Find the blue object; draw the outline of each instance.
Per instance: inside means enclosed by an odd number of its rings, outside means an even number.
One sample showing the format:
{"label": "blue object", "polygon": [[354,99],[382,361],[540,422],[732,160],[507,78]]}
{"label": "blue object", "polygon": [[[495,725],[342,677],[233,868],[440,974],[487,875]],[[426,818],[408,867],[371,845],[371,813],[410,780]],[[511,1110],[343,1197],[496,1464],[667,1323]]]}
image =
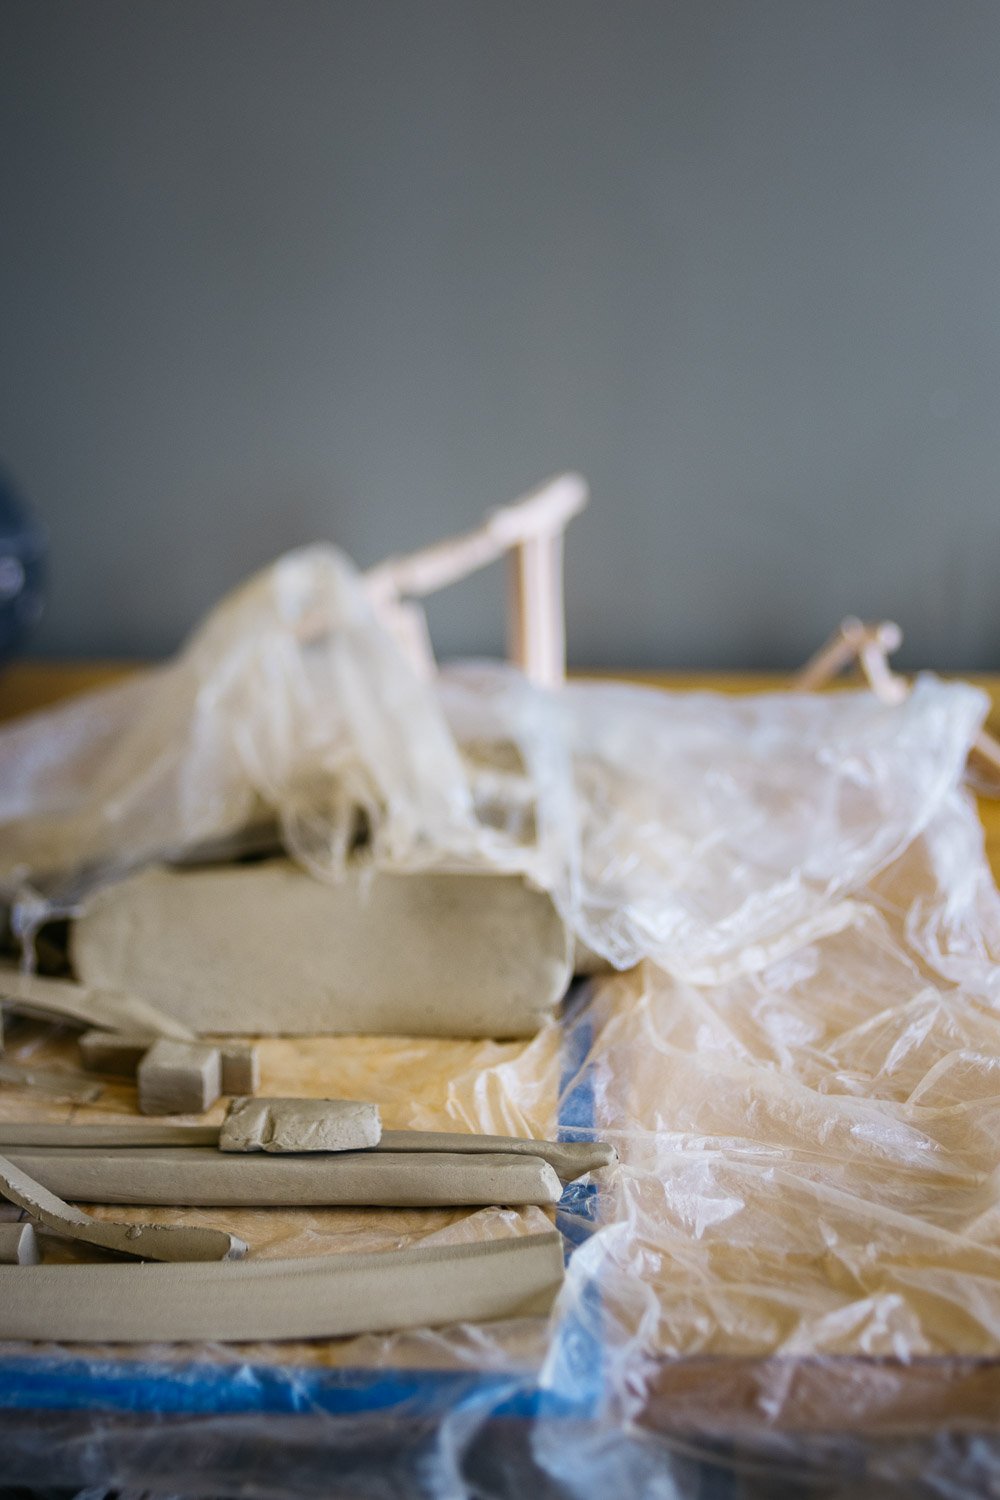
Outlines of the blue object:
{"label": "blue object", "polygon": [[0,470],[0,665],[9,660],[22,646],[42,613],[46,565],[47,538],[45,530],[26,503],[15,491],[7,475]]}

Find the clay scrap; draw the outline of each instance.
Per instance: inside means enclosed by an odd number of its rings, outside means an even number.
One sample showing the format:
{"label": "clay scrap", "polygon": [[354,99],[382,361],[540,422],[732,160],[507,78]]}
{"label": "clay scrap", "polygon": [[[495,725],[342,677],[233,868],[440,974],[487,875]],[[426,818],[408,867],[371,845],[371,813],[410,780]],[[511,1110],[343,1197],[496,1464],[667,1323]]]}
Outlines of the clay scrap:
{"label": "clay scrap", "polygon": [[378,1105],[353,1101],[304,1098],[248,1098],[233,1099],[219,1134],[219,1149],[224,1152],[342,1152],[368,1148],[378,1145],[382,1132]]}
{"label": "clay scrap", "polygon": [[243,1241],[223,1231],[207,1228],[172,1225],[123,1224],[96,1220],[80,1210],[71,1207],[8,1159],[0,1156],[0,1194],[55,1234],[123,1254],[146,1259],[168,1261],[197,1261],[234,1259],[245,1255],[248,1247]]}
{"label": "clay scrap", "polygon": [[46,1095],[49,1099],[75,1103],[93,1102],[101,1093],[101,1085],[82,1073],[76,1073],[68,1069],[36,1067],[32,1065],[21,1065],[0,1059],[0,1082],[28,1089]]}
{"label": "clay scrap", "polygon": [[307,1154],[225,1153],[211,1147],[175,1148],[92,1149],[28,1146],[7,1148],[12,1161],[55,1194],[76,1202],[179,1206],[377,1206],[382,1207],[547,1206],[558,1202],[563,1188],[553,1168],[539,1157],[519,1154],[402,1153],[377,1150]]}
{"label": "clay scrap", "polygon": [[140,1111],[146,1115],[202,1113],[214,1104],[221,1094],[221,1060],[218,1048],[160,1038],[143,1056],[138,1066],[137,1075]]}
{"label": "clay scrap", "polygon": [[571,947],[566,928],[548,896],[530,888],[520,877],[482,874],[394,874],[350,869],[339,884],[323,882],[285,858],[248,865],[186,870],[148,869],[100,892],[72,925],[70,955],[85,986],[138,993],[199,1035],[296,1035],[354,1033],[510,1038],[532,1035],[553,1012],[573,977]]}
{"label": "clay scrap", "polygon": [[36,1235],[32,1226],[27,1223],[0,1224],[0,1265],[31,1265],[38,1264],[40,1259]]}
{"label": "clay scrap", "polygon": [[192,1034],[183,1023],[133,994],[25,973],[10,964],[0,964],[0,1006],[23,1013],[77,1025],[81,1027],[190,1039]]}
{"label": "clay scrap", "polygon": [[426,1245],[404,1250],[271,1261],[193,1265],[113,1267],[108,1265],[0,1266],[0,1338],[81,1342],[175,1342],[326,1338],[512,1317],[543,1316],[549,1312],[563,1280],[562,1240],[553,1232],[476,1244]]}

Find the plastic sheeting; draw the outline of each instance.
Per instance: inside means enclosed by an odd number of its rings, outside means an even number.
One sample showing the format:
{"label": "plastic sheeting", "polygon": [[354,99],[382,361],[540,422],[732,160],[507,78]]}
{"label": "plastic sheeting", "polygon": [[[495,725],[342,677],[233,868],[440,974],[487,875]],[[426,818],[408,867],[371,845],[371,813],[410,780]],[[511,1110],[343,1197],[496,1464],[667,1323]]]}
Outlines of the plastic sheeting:
{"label": "plastic sheeting", "polygon": [[788,695],[733,700],[703,694],[668,697],[625,685],[571,684],[556,696],[534,687],[511,669],[484,666],[452,671],[433,684],[417,677],[374,616],[360,576],[336,549],[315,546],[287,556],[220,603],[173,663],[0,732],[0,879],[25,931],[52,911],[73,910],[96,885],[151,860],[182,856],[273,817],[290,852],[320,878],[336,879],[364,831],[367,858],[386,868],[485,868],[519,871],[552,893],[567,923],[595,951],[623,969],[647,957],[696,981],[718,982],[849,920],[848,894],[917,836],[956,779],[986,705],[981,693],[923,678],[902,706],[885,706],[866,693],[834,698]]}
{"label": "plastic sheeting", "polygon": [[[584,683],[547,696],[501,668],[462,667],[429,686],[414,679],[376,628],[348,564],[313,550],[287,560],[221,607],[174,667],[0,735],[4,865],[26,919],[121,869],[275,814],[292,849],[321,878],[335,878],[363,817],[373,860],[408,869],[431,863],[520,869],[550,891],[575,933],[627,973],[592,984],[530,1042],[505,1044],[366,1039],[265,1044],[265,1087],[380,1099],[387,1124],[605,1136],[619,1147],[621,1167],[569,1187],[557,1218],[573,1254],[552,1324],[491,1325],[320,1345],[152,1350],[9,1349],[0,1363],[0,1422],[9,1481],[117,1485],[163,1493],[561,1495],[791,1492],[978,1495],[1000,1483],[1000,1020],[1000,907],[961,772],[987,704],[975,690],[923,677],[903,705],[884,706],[865,693],[732,699]],[[407,1243],[420,1236],[522,1233],[534,1215],[227,1214],[227,1226],[268,1255]],[[43,1057],[49,1044],[29,1029],[20,1045]],[[128,1109],[128,1096],[109,1091],[104,1109]]]}

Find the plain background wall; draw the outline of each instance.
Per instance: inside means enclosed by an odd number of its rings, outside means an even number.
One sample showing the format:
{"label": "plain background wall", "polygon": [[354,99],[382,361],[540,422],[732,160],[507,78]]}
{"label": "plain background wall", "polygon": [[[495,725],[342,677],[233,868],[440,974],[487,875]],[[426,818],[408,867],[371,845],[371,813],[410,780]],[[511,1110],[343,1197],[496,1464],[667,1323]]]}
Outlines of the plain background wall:
{"label": "plain background wall", "polygon": [[[897,617],[907,632],[907,664],[1000,667],[1000,5],[994,0],[132,0],[0,0],[0,455],[52,530],[51,598],[35,652],[66,655],[167,653],[219,593],[286,547],[330,537],[365,565],[475,523],[484,511],[565,466],[588,474],[595,499],[568,539],[570,656],[581,665],[789,665],[804,657],[847,612]],[[431,620],[442,655],[500,649],[502,582],[494,575],[435,600]]]}

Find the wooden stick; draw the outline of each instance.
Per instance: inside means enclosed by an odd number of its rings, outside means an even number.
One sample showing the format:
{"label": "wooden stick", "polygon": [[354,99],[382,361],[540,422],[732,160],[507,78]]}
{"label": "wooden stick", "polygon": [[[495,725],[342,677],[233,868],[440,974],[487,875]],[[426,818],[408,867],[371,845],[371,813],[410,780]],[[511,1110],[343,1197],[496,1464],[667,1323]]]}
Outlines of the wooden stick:
{"label": "wooden stick", "polygon": [[509,657],[532,680],[545,687],[557,687],[565,677],[565,636],[562,555],[562,534],[570,519],[583,509],[589,496],[585,481],[576,474],[564,474],[512,505],[497,510],[475,531],[439,542],[403,558],[390,558],[365,574],[366,587],[378,614],[418,671],[426,675],[428,668],[428,639],[421,611],[419,624],[403,602],[404,597],[424,597],[511,553],[508,610]]}
{"label": "wooden stick", "polygon": [[506,552],[538,537],[558,533],[587,505],[588,493],[586,482],[577,474],[562,474],[521,499],[493,512],[480,527],[468,533],[446,539],[404,557],[386,559],[365,574],[365,585],[372,599],[427,596],[500,559]]}
{"label": "wooden stick", "polygon": [[898,649],[903,640],[900,627],[891,621],[865,623],[855,617],[846,617],[834,634],[805,664],[793,677],[793,686],[800,691],[813,691],[823,686],[867,652],[869,663],[879,653],[888,671],[887,655]]}
{"label": "wooden stick", "polygon": [[[910,690],[906,679],[892,670],[888,657],[902,643],[902,633],[898,625],[890,621],[864,623],[854,617],[847,617],[838,630],[793,677],[793,686],[799,691],[813,691],[823,686],[856,660],[872,693],[887,704],[901,704]],[[987,730],[980,730],[970,750],[970,768],[974,771],[984,769],[992,783],[1000,780],[1000,741]]]}

